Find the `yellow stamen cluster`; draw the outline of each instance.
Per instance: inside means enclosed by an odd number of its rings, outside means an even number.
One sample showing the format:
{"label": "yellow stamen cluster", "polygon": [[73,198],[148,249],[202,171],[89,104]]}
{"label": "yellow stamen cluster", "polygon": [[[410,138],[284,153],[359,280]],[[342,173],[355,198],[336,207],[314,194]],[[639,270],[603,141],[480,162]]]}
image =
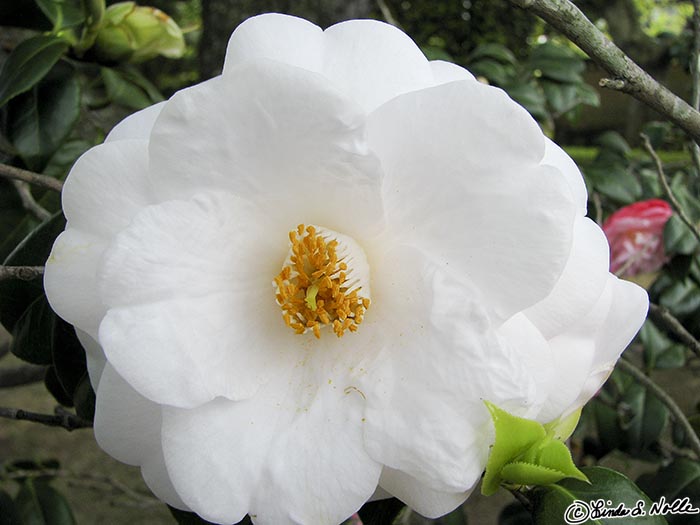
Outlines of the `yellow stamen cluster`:
{"label": "yellow stamen cluster", "polygon": [[276,300],[282,309],[284,322],[298,334],[311,330],[316,338],[320,338],[320,329],[322,325],[330,325],[337,337],[343,336],[346,330],[353,332],[357,330],[370,303],[369,299],[359,295],[360,287],[349,288],[347,263],[338,260],[336,250],[339,242],[333,239],[328,242],[319,235],[314,226],[306,227],[302,224],[288,234],[291,244],[291,254],[282,270],[273,280],[277,289]]}

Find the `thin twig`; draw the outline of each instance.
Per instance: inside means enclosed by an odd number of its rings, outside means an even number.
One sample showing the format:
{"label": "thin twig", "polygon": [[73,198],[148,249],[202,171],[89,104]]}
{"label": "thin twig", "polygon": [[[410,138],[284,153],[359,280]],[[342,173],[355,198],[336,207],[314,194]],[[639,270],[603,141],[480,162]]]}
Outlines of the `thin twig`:
{"label": "thin twig", "polygon": [[51,217],[51,214],[45,209],[38,204],[32,195],[30,185],[26,182],[14,180],[13,183],[20,197],[23,207],[38,219],[43,222]]}
{"label": "thin twig", "polygon": [[523,506],[527,511],[532,512],[533,508],[533,504],[524,493],[517,489],[508,488],[511,493]]}
{"label": "thin twig", "polygon": [[398,28],[401,28],[401,26],[397,20],[393,15],[390,9],[384,0],[377,0],[378,6],[386,22]]}
{"label": "thin twig", "polygon": [[544,19],[550,25],[562,33],[583,50],[612,77],[607,81],[617,89],[633,96],[675,123],[696,141],[700,142],[700,113],[689,104],[656,81],[604,35],[573,3],[567,0],[509,0],[512,4],[528,10]]}
{"label": "thin twig", "polygon": [[[691,103],[692,107],[697,110],[700,108],[700,0],[693,0],[694,9],[692,22],[693,24],[693,51],[691,61],[692,88]],[[691,142],[691,153],[697,176],[700,176],[700,147],[697,140]]]}
{"label": "thin twig", "polygon": [[618,359],[618,367],[623,371],[631,376],[644,386],[666,406],[677,423],[683,428],[689,442],[690,446],[698,458],[700,458],[700,440],[683,412],[673,399],[649,377],[624,357]]}
{"label": "thin twig", "polygon": [[31,412],[26,410],[4,407],[0,407],[0,417],[2,418],[27,421],[42,424],[48,426],[62,427],[70,431],[82,428],[92,428],[92,422],[83,419],[78,416],[65,411],[54,415]]}
{"label": "thin twig", "polygon": [[57,192],[61,192],[63,183],[57,179],[29,171],[5,164],[0,163],[0,177],[9,179],[22,181],[34,185]]}
{"label": "thin twig", "polygon": [[40,366],[28,364],[10,368],[0,368],[0,389],[21,386],[38,382],[44,379],[46,368],[45,366]]}
{"label": "thin twig", "polygon": [[697,356],[700,357],[700,342],[683,326],[679,320],[675,317],[665,308],[654,303],[650,303],[649,308],[649,316],[669,332],[673,334]]}
{"label": "thin twig", "polygon": [[644,147],[650,155],[655,164],[659,180],[667,195],[667,196],[676,212],[682,221],[687,225],[698,240],[700,242],[700,231],[697,226],[688,216],[683,207],[674,194],[671,188],[664,170],[661,160],[655,151],[649,140],[648,136],[644,134],[640,134]]}
{"label": "thin twig", "polygon": [[18,279],[28,281],[41,277],[44,272],[44,266],[0,266],[0,281],[11,279]]}

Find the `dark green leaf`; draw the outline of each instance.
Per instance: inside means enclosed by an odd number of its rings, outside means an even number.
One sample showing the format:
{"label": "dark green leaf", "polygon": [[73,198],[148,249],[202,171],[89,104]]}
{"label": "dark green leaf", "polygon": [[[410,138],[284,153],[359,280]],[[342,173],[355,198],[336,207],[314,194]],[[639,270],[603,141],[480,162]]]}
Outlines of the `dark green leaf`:
{"label": "dark green leaf", "polygon": [[535,70],[539,70],[542,76],[559,82],[568,83],[578,83],[582,82],[581,74],[585,68],[584,61],[572,51],[565,47],[549,42],[534,48],[531,54],[530,61],[530,67]]}
{"label": "dark green leaf", "polygon": [[[215,525],[210,522],[204,520],[195,514],[190,512],[179,510],[172,507],[168,506],[168,508],[175,519],[179,525]],[[246,516],[243,521],[236,525],[249,525],[252,523],[248,517]]]}
{"label": "dark green leaf", "polygon": [[34,0],[53,25],[55,30],[71,28],[81,25],[85,20],[85,13],[81,1],[77,0]]}
{"label": "dark green leaf", "polygon": [[[39,226],[19,244],[5,260],[3,264],[8,265],[18,265],[43,266],[49,255],[54,241],[59,234],[65,227],[65,219],[60,212]],[[14,279],[0,281],[0,322],[8,331],[12,332],[18,319],[22,316],[24,312],[43,292],[42,280],[24,281]]]}
{"label": "dark green leaf", "polygon": [[367,503],[360,509],[358,513],[364,525],[393,525],[401,512],[406,507],[402,502],[395,498],[381,500]]}
{"label": "dark green leaf", "polygon": [[53,329],[56,316],[51,309],[45,296],[42,294],[26,309],[15,325],[10,349],[15,356],[27,362],[39,365],[50,365],[52,361],[52,351],[51,346]]}
{"label": "dark green leaf", "polygon": [[694,253],[698,246],[698,242],[691,230],[680,218],[676,213],[669,218],[664,228],[663,235],[666,253],[670,255],[675,254],[679,254],[690,255]]}
{"label": "dark green leaf", "polygon": [[41,35],[23,41],[14,49],[6,61],[0,73],[0,107],[4,105],[12,98],[29,90],[41,80],[52,68],[60,58],[68,49],[68,44],[59,37],[51,35]]}
{"label": "dark green leaf", "polygon": [[45,78],[26,93],[12,101],[8,108],[7,123],[9,140],[17,150],[24,163],[32,170],[42,172],[51,157],[59,148],[71,132],[80,114],[80,86],[73,67],[62,63],[55,66]]}
{"label": "dark green leaf", "polygon": [[501,512],[498,519],[498,525],[533,525],[532,516],[530,512],[519,502],[513,502],[505,507]]}
{"label": "dark green leaf", "polygon": [[75,520],[67,502],[62,495],[45,482],[28,479],[23,484],[16,498],[15,502],[23,525],[75,525]]}
{"label": "dark green leaf", "polygon": [[486,58],[473,63],[470,65],[470,69],[473,74],[477,76],[482,76],[486,78],[491,82],[500,86],[506,85],[510,83],[515,73],[514,69],[511,65],[506,65],[494,60]]}
{"label": "dark green leaf", "polygon": [[9,494],[1,490],[0,491],[0,525],[17,525],[20,523],[16,507]]}
{"label": "dark green leaf", "polygon": [[[639,487],[645,491],[652,500],[659,501],[663,496],[669,504],[677,499],[688,498],[690,503],[696,508],[700,508],[700,463],[684,458],[677,458],[674,462],[655,473],[645,475],[639,478],[638,483]],[[700,515],[680,514],[678,515],[667,515],[668,523],[674,525],[693,525],[698,523]]]}
{"label": "dark green leaf", "polygon": [[47,370],[44,382],[45,386],[48,391],[60,404],[68,407],[72,407],[74,402],[72,397],[66,392],[59,380],[54,367],[50,366]]}
{"label": "dark green leaf", "polygon": [[77,388],[87,373],[87,369],[85,352],[76,335],[74,327],[56,316],[51,342],[52,352],[52,360],[55,370],[57,376],[66,393],[70,396],[75,397]]}
{"label": "dark green leaf", "polygon": [[121,70],[115,68],[101,67],[101,73],[109,99],[115,103],[133,109],[142,109],[151,105],[158,100],[154,100],[149,92],[144,86],[143,82],[138,81],[134,75],[130,75]]}
{"label": "dark green leaf", "polygon": [[622,157],[626,156],[630,150],[630,146],[620,133],[613,131],[607,131],[599,136],[596,141],[603,149],[611,151]]}
{"label": "dark green leaf", "polygon": [[683,281],[676,281],[665,289],[662,293],[659,300],[660,304],[668,309],[677,317],[682,318],[688,316],[693,316],[700,308],[700,293],[696,285],[690,279]]}
{"label": "dark green leaf", "polygon": [[450,62],[454,62],[454,58],[443,48],[429,45],[424,45],[426,46],[421,46],[421,50],[428,60],[432,61],[435,60],[440,60]]}
{"label": "dark green leaf", "polygon": [[647,320],[640,331],[639,336],[644,348],[644,360],[647,368],[651,369],[658,368],[676,368],[685,365],[685,349],[682,345],[674,343],[649,320]]}
{"label": "dark green leaf", "polygon": [[660,400],[648,392],[645,387],[637,383],[632,383],[625,392],[622,401],[631,409],[631,419],[622,422],[622,427],[626,432],[626,447],[633,452],[637,453],[646,449],[652,444],[656,442],[663,431],[668,418],[668,409]]}
{"label": "dark green leaf", "polygon": [[511,98],[523,106],[536,118],[546,118],[548,114],[545,104],[546,102],[543,90],[534,83],[521,84],[510,86],[505,86],[505,88]]}
{"label": "dark green leaf", "polygon": [[485,59],[491,59],[505,64],[516,65],[517,61],[513,53],[506,47],[500,44],[494,43],[479,44],[468,57],[466,62],[471,63]]}
{"label": "dark green leaf", "polygon": [[77,415],[85,420],[92,421],[94,420],[96,397],[88,376],[86,373],[76,388],[74,394],[74,403]]}
{"label": "dark green leaf", "polygon": [[604,165],[597,164],[585,170],[587,181],[596,191],[608,197],[619,204],[629,204],[636,201],[640,198],[642,191],[641,185],[636,177],[624,166],[619,163]]}
{"label": "dark green leaf", "polygon": [[[623,475],[610,469],[599,467],[589,467],[582,469],[590,481],[590,484],[572,479],[563,480],[556,484],[535,489],[532,494],[534,524],[539,525],[562,525],[568,509],[576,500],[587,503],[597,500],[611,501],[611,506],[616,508],[619,504],[623,504],[629,509],[634,509],[641,500],[642,510],[648,511],[651,506],[651,501],[635,484]],[[639,516],[634,518],[630,517],[626,520],[618,518],[601,518],[587,521],[583,519],[579,522],[594,525],[619,525],[623,523],[634,523],[634,525],[666,525],[666,520],[660,516]],[[578,503],[578,509],[586,509]]]}

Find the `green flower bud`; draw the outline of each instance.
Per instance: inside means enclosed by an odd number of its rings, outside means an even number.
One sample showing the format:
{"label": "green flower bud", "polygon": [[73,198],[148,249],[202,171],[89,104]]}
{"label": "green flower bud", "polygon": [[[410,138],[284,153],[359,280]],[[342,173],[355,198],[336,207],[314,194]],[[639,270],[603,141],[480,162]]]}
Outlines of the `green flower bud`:
{"label": "green flower bud", "polygon": [[129,62],[134,63],[146,61],[160,55],[170,58],[179,58],[184,54],[185,46],[183,35],[181,29],[168,15],[153,7],[139,6],[133,1],[115,3],[107,8],[102,25],[97,35],[93,49],[99,59],[112,62]]}

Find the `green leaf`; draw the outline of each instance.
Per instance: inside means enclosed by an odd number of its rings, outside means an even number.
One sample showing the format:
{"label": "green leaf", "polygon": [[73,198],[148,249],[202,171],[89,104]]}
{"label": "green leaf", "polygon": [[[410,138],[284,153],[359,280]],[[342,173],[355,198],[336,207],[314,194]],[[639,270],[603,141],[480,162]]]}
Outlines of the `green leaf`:
{"label": "green leaf", "polygon": [[548,112],[545,105],[546,101],[542,90],[535,82],[513,85],[504,87],[511,98],[526,108],[533,117],[542,119],[547,118]]}
{"label": "green leaf", "polygon": [[673,214],[668,220],[664,228],[663,237],[666,253],[670,255],[677,254],[691,255],[697,250],[698,242],[691,230],[680,218],[677,214]]}
{"label": "green leaf", "polygon": [[686,360],[686,353],[683,345],[673,343],[664,333],[660,331],[652,321],[647,320],[640,331],[639,336],[641,342],[644,348],[644,360],[647,368],[652,369],[677,368],[683,366]]}
{"label": "green leaf", "polygon": [[[645,491],[652,500],[658,501],[664,496],[669,504],[677,499],[688,498],[690,503],[696,508],[700,507],[700,463],[686,458],[676,458],[671,464],[661,469],[657,473],[644,475],[638,479],[638,486]],[[673,525],[692,525],[697,524],[699,515],[679,515],[667,515],[668,522]]]}
{"label": "green leaf", "polygon": [[498,525],[533,525],[532,517],[529,511],[519,502],[513,502],[505,507],[501,512],[498,519]]}
{"label": "green leaf", "polygon": [[4,491],[0,490],[0,525],[16,525],[20,523],[16,507],[9,494]]}
{"label": "green leaf", "polygon": [[381,500],[367,503],[358,511],[358,513],[364,525],[393,525],[397,523],[402,510],[405,508],[405,504],[395,498]]}
{"label": "green leaf", "polygon": [[93,421],[94,419],[96,400],[96,396],[87,373],[85,373],[75,390],[73,396],[73,403],[75,407],[77,416],[89,421]]}
{"label": "green leaf", "polygon": [[15,48],[5,62],[0,75],[0,107],[4,105],[12,98],[29,90],[45,76],[68,49],[68,44],[61,38],[51,35],[40,35],[23,41]]}
{"label": "green leaf", "polygon": [[500,44],[494,43],[485,43],[477,46],[467,58],[467,63],[471,63],[485,59],[491,59],[504,64],[517,65],[517,60],[514,54],[506,47]]}
{"label": "green leaf", "polygon": [[488,496],[495,493],[498,489],[502,480],[501,471],[506,464],[514,461],[534,445],[546,437],[546,432],[543,426],[538,422],[514,416],[490,403],[485,402],[495,426],[495,441],[491,449],[481,487],[481,493]]}
{"label": "green leaf", "polygon": [[470,65],[470,71],[477,76],[482,76],[486,78],[491,82],[501,86],[507,85],[511,82],[515,72],[514,68],[509,65],[505,65],[497,61],[487,58],[475,62]]}
{"label": "green leaf", "polygon": [[641,197],[642,189],[639,181],[627,167],[618,163],[610,164],[605,164],[597,162],[595,165],[585,169],[585,173],[587,180],[587,186],[593,188],[598,192],[608,197],[619,204],[629,204],[636,201]]}
{"label": "green leaf", "polygon": [[74,68],[63,63],[57,65],[43,80],[26,93],[12,101],[8,106],[7,125],[9,140],[17,150],[24,163],[32,170],[42,172],[51,157],[59,148],[71,132],[80,114],[80,86]]}
{"label": "green leaf", "polygon": [[71,397],[75,397],[77,388],[87,374],[87,368],[85,352],[76,335],[74,327],[60,318],[56,317],[51,337],[51,346],[52,362],[58,379],[66,393]]}
{"label": "green leaf", "polygon": [[162,97],[150,83],[143,78],[134,74],[133,71],[127,72],[114,68],[102,67],[100,70],[109,99],[115,103],[133,109],[142,109],[151,105],[155,102],[162,100]]}
{"label": "green leaf", "polygon": [[[597,500],[610,501],[613,508],[623,503],[629,510],[639,506],[648,511],[651,507],[651,501],[633,482],[618,472],[603,467],[590,467],[581,469],[591,483],[586,483],[573,479],[565,479],[555,484],[537,488],[532,492],[534,525],[562,525],[566,516],[572,517],[572,510],[566,511],[574,507],[584,511],[590,507],[589,503]],[[666,520],[660,516],[639,516],[630,518],[615,518],[581,519],[578,523],[589,525],[619,525],[626,523],[637,525],[666,525]]]}
{"label": "green leaf", "polygon": [[23,525],[75,525],[75,520],[67,502],[62,495],[45,482],[28,479],[23,483],[15,501],[21,521]]}
{"label": "green leaf", "polygon": [[44,384],[47,390],[56,400],[60,404],[67,407],[72,407],[74,402],[72,397],[65,390],[59,380],[54,367],[50,366],[47,370],[44,381]]}
{"label": "green leaf", "polygon": [[11,352],[20,359],[38,365],[50,365],[52,361],[52,350],[51,339],[56,316],[51,309],[45,296],[42,294],[27,308],[17,322],[13,331],[13,337],[10,348]]}
{"label": "green leaf", "polygon": [[[193,513],[184,511],[168,506],[168,508],[179,525],[216,525],[206,521]],[[243,520],[236,525],[249,525],[252,523],[247,515]]]}
{"label": "green leaf", "polygon": [[[41,224],[20,243],[5,260],[3,264],[8,265],[14,265],[43,266],[47,260],[54,241],[59,234],[65,227],[65,220],[60,211],[50,219]],[[7,279],[0,282],[0,322],[10,333],[15,329],[15,325],[25,311],[43,292],[42,280],[22,281],[18,279]]]}
{"label": "green leaf", "polygon": [[534,47],[530,57],[530,67],[541,72],[541,76],[563,83],[578,83],[582,82],[581,74],[585,68],[585,64],[583,60],[568,48],[550,42]]}
{"label": "green leaf", "polygon": [[578,95],[577,85],[573,84],[562,84],[545,80],[540,81],[547,102],[552,109],[555,116],[560,116],[577,106],[580,102]]}
{"label": "green leaf", "polygon": [[42,11],[52,23],[54,27],[54,33],[63,29],[74,28],[85,22],[85,14],[81,0],[34,0]]}

